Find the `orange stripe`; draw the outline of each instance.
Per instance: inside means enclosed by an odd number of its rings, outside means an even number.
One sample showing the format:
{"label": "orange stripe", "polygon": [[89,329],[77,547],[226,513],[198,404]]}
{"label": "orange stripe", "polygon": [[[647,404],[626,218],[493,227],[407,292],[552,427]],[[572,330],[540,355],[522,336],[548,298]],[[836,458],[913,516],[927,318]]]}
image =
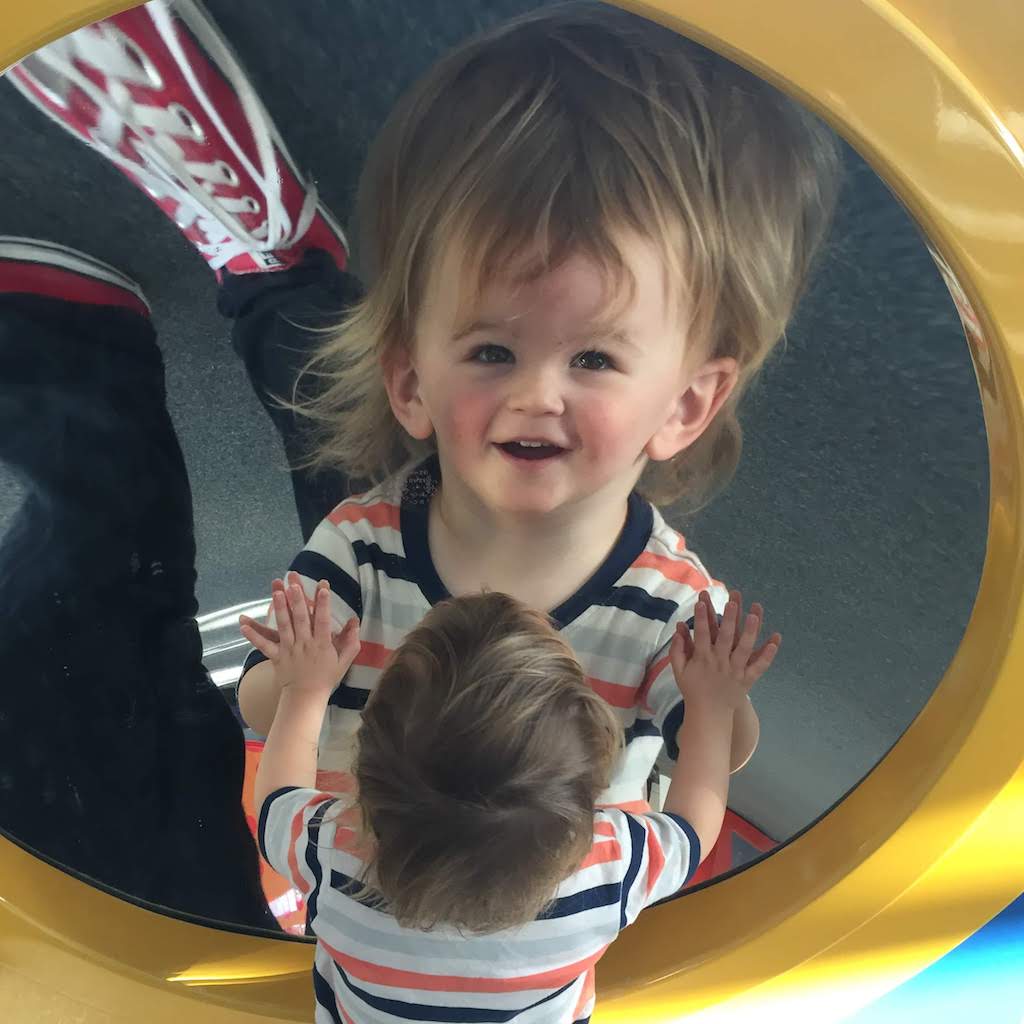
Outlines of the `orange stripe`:
{"label": "orange stripe", "polygon": [[616,834],[615,832],[614,825],[610,822],[601,820],[596,823],[594,829],[595,835],[614,838]]}
{"label": "orange stripe", "polygon": [[587,677],[586,681],[592,690],[614,707],[625,708],[631,708],[635,706],[638,688],[620,684],[613,683],[593,677]]}
{"label": "orange stripe", "polygon": [[375,528],[390,527],[395,530],[400,530],[400,510],[399,506],[381,501],[370,505],[361,505],[346,501],[340,504],[328,515],[328,519],[335,525],[345,522],[353,523],[368,522]]}
{"label": "orange stripe", "polygon": [[336,830],[334,848],[346,853],[363,862],[369,861],[374,852],[374,844],[365,834],[360,831],[350,829]]}
{"label": "orange stripe", "polygon": [[582,989],[581,995],[572,1015],[574,1020],[579,1019],[583,1014],[586,1009],[588,1004],[595,994],[595,971],[592,967],[587,973]]}
{"label": "orange stripe", "polygon": [[632,564],[631,568],[646,568],[653,569],[669,580],[680,583],[687,584],[697,591],[703,590],[710,585],[710,579],[693,566],[689,561],[662,556],[644,551]]}
{"label": "orange stripe", "polygon": [[335,993],[336,1006],[343,1020],[343,1024],[355,1024],[354,1020],[348,1015],[342,1006],[339,997]]}
{"label": "orange stripe", "polygon": [[670,664],[670,655],[665,655],[664,657],[653,663],[648,670],[636,694],[636,703],[640,705],[645,711],[651,711],[651,709],[647,704],[647,696],[654,680],[660,675],[664,668]]}
{"label": "orange stripe", "polygon": [[362,980],[390,987],[450,992],[501,993],[558,987],[568,983],[593,966],[606,950],[607,946],[583,960],[547,972],[511,978],[493,978],[429,974],[386,967],[343,954],[320,939],[320,944],[345,971]]}
{"label": "orange stripe", "polygon": [[361,860],[367,861],[374,851],[374,843],[372,839],[363,828],[362,815],[359,805],[354,805],[345,809],[336,819],[335,839],[333,847],[348,853]]}
{"label": "orange stripe", "polygon": [[578,871],[597,864],[614,862],[621,859],[621,848],[618,841],[605,841],[593,844],[589,854],[579,865]]}
{"label": "orange stripe", "polygon": [[608,804],[599,804],[597,809],[610,808],[617,809],[628,813],[639,814],[648,814],[653,812],[648,800],[641,800],[617,802]]}
{"label": "orange stripe", "polygon": [[[332,817],[335,828],[334,848],[365,860],[372,851],[372,847],[362,828],[362,815],[358,804],[353,804]],[[356,789],[356,779],[350,772],[317,770],[315,786],[318,790],[325,791],[335,796],[354,793]]]}
{"label": "orange stripe", "polygon": [[361,640],[359,651],[354,660],[353,664],[369,668],[383,669],[393,655],[393,651],[381,644]]}
{"label": "orange stripe", "polygon": [[288,864],[292,879],[302,892],[305,897],[309,892],[312,886],[299,874],[296,844],[299,836],[305,829],[303,815],[307,809],[333,799],[330,795],[321,793],[309,800],[297,813],[292,819],[288,852]]}
{"label": "orange stripe", "polygon": [[654,833],[650,822],[647,826],[647,849],[649,861],[646,892],[649,895],[661,874],[664,866],[665,860],[664,852],[660,843]]}

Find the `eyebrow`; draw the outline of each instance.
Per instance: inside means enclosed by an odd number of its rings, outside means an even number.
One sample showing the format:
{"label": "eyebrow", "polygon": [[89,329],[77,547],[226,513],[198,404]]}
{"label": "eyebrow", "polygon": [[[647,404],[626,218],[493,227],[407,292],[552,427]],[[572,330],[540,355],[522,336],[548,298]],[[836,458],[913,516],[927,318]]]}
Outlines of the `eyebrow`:
{"label": "eyebrow", "polygon": [[[617,328],[606,328],[596,324],[594,332],[585,337],[586,344],[597,345],[610,343],[616,344],[642,354],[642,348],[634,342],[624,330]],[[486,319],[476,320],[458,331],[452,339],[454,344],[475,333],[506,328],[519,317],[514,316],[503,319]]]}
{"label": "eyebrow", "polygon": [[474,333],[494,330],[499,329],[506,328],[518,317],[510,317],[503,319],[482,319],[474,321],[466,326],[459,329],[453,337],[453,342],[457,342]]}
{"label": "eyebrow", "polygon": [[642,353],[642,349],[637,343],[632,340],[627,332],[621,329],[613,329],[599,330],[593,335],[592,342],[595,344],[611,342],[633,350],[634,352]]}

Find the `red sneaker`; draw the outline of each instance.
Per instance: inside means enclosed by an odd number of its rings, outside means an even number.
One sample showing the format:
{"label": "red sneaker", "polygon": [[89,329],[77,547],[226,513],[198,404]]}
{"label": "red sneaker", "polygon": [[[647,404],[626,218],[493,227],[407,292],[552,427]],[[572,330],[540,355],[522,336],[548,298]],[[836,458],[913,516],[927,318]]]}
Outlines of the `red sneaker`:
{"label": "red sneaker", "polygon": [[7,236],[0,236],[0,294],[32,294],[85,304],[122,307],[149,318],[149,306],[139,286],[115,268],[89,255],[58,244],[36,239]]}
{"label": "red sneaker", "polygon": [[318,202],[315,187],[300,176],[272,121],[226,41],[197,0],[156,0],[89,26],[40,49],[7,71],[8,79],[38,108],[113,162],[158,203],[217,272],[224,268],[236,275],[294,266],[311,247],[327,251],[342,269],[347,261],[347,244],[341,228]]}

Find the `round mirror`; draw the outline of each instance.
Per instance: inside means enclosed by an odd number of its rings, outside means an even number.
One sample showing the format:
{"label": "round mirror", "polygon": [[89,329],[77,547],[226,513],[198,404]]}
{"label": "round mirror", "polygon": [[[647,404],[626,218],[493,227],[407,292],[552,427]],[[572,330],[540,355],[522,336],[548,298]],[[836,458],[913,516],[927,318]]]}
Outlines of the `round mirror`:
{"label": "round mirror", "polygon": [[[307,896],[259,859],[253,783],[264,737],[239,712],[235,689],[251,648],[238,631],[238,616],[266,614],[272,578],[282,575],[319,523],[355,486],[340,474],[304,469],[299,421],[271,397],[288,392],[323,334],[361,294],[360,244],[350,231],[357,181],[372,140],[401,93],[452,45],[538,4],[495,0],[291,6],[211,1],[207,7],[148,5],[59,39],[7,71],[0,111],[5,139],[0,235],[0,572],[11,608],[0,642],[8,682],[0,689],[0,830],[33,853],[127,899],[213,925],[297,938],[306,935]],[[730,487],[698,511],[670,501],[659,512],[713,576],[765,605],[769,625],[785,636],[780,655],[751,696],[761,721],[757,752],[732,779],[725,827],[690,888],[735,872],[784,845],[830,811],[888,752],[926,704],[957,649],[976,596],[986,545],[988,462],[979,391],[956,308],[914,220],[860,156],[841,143],[841,185],[834,221],[795,317],[741,407],[744,454]],[[543,611],[604,601],[590,585],[615,562],[611,554]],[[424,554],[406,580],[434,604],[439,580],[424,532]],[[669,780],[655,770],[635,797],[660,808]],[[623,705],[627,736],[639,712]],[[614,589],[632,563],[603,584]]]}

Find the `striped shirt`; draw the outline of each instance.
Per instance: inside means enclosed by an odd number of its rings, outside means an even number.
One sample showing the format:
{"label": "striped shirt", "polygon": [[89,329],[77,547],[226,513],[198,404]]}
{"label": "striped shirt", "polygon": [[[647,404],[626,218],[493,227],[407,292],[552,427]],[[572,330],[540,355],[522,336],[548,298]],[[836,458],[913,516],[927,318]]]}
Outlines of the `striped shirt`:
{"label": "striped shirt", "polygon": [[[679,620],[691,623],[698,592],[707,588],[719,615],[729,597],[725,586],[712,580],[698,558],[686,548],[684,537],[665,523],[658,510],[634,493],[629,498],[625,524],[615,545],[591,578],[574,594],[549,613],[580,662],[589,684],[616,712],[625,732],[626,745],[599,803],[638,810],[646,809],[646,784],[657,761],[667,774],[678,753],[676,738],[685,711],[669,661],[669,647]],[[436,454],[366,493],[341,502],[318,527],[291,565],[310,595],[319,579],[328,579],[332,590],[332,615],[339,626],[355,614],[360,620],[360,651],[329,704],[320,739],[318,786],[341,789],[340,778],[351,769],[360,713],[389,656],[435,603],[450,596],[436,571],[428,545],[429,502],[440,481]],[[246,661],[243,673],[265,657],[254,650]]]}
{"label": "striped shirt", "polygon": [[466,935],[444,924],[428,932],[402,928],[380,902],[363,903],[346,894],[362,875],[366,856],[356,808],[331,794],[289,787],[269,795],[261,808],[258,831],[261,853],[274,869],[291,880],[306,896],[311,928],[317,938],[313,975],[317,1024],[384,1024],[388,1022],[442,1022],[446,1024],[586,1024],[594,1004],[594,966],[622,928],[632,923],[645,907],[678,891],[692,875],[700,860],[699,842],[691,826],[679,816],[605,809],[594,814],[594,846],[577,871],[559,885],[553,903],[541,916],[523,926],[484,935]]}

